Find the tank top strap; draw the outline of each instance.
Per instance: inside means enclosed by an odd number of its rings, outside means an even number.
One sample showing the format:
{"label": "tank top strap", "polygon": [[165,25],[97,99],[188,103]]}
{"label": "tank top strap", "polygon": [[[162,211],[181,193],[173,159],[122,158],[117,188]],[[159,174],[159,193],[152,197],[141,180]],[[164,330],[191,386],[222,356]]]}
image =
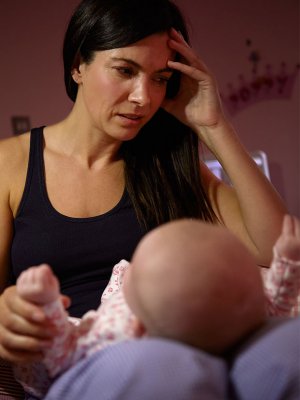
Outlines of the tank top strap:
{"label": "tank top strap", "polygon": [[40,200],[40,196],[42,196],[42,190],[43,184],[42,180],[44,175],[43,172],[43,127],[33,128],[30,133],[30,140],[29,157],[25,185],[18,212],[16,218],[23,212],[25,207],[30,203],[31,207],[35,202]]}

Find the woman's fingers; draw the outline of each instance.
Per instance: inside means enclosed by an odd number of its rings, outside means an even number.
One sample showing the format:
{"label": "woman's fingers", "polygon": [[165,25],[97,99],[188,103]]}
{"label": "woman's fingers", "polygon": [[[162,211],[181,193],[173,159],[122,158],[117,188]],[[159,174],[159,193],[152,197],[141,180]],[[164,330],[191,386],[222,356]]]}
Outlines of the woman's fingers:
{"label": "woman's fingers", "polygon": [[202,60],[201,61],[194,51],[185,41],[181,34],[176,31],[172,28],[170,35],[169,46],[174,50],[181,55],[182,59],[176,61],[172,60],[168,60],[168,66],[172,69],[176,70],[180,72],[184,75],[190,78],[197,83],[201,83],[202,88],[208,87],[212,88],[214,85],[214,79],[212,75]]}
{"label": "woman's fingers", "polygon": [[51,346],[52,342],[50,339],[41,339],[36,337],[18,334],[6,329],[2,326],[0,326],[0,357],[13,362],[18,362],[25,361],[23,362],[36,361],[41,358],[43,350]]}
{"label": "woman's fingers", "polygon": [[55,332],[53,326],[44,324],[44,325],[30,323],[22,318],[17,316],[13,316],[5,321],[6,325],[0,325],[0,357],[13,362],[27,361],[35,361],[40,359],[43,350],[51,346],[52,342],[52,338]]}
{"label": "woman's fingers", "polygon": [[15,287],[11,287],[6,289],[0,298],[0,313],[1,317],[0,330],[0,357],[15,362],[38,360],[41,356],[42,350],[51,346],[53,336],[55,335],[55,328],[50,321],[48,321],[42,309],[35,305],[22,300],[18,294]]}
{"label": "woman's fingers", "polygon": [[184,44],[188,47],[190,47],[189,45],[184,38],[180,31],[175,30],[177,29],[171,28],[170,33],[169,31],[170,37],[171,38],[175,40],[178,40],[179,42]]}
{"label": "woman's fingers", "polygon": [[188,76],[196,81],[200,81],[207,80],[208,77],[206,73],[196,67],[182,63],[175,61],[170,61],[172,60],[168,61],[168,65],[169,67],[178,71]]}
{"label": "woman's fingers", "polygon": [[7,350],[14,351],[39,352],[51,345],[52,341],[48,339],[43,339],[29,335],[24,335],[15,333],[11,331],[5,329],[2,327],[0,328],[1,332],[0,333],[2,337],[1,346]]}
{"label": "woman's fingers", "polygon": [[7,349],[0,344],[0,358],[2,358],[10,362],[15,363],[21,363],[36,362],[42,360],[43,354],[41,351],[37,352],[29,351],[31,352],[21,351],[12,351]]}
{"label": "woman's fingers", "polygon": [[[12,333],[13,334],[33,337],[37,339],[43,340],[47,340],[52,339],[55,333],[55,328],[50,322],[46,322],[42,324],[32,322],[16,314],[12,314],[11,316],[3,319],[2,325],[3,329]],[[0,342],[3,342],[3,337],[0,331]]]}
{"label": "woman's fingers", "polygon": [[209,71],[206,66],[184,39],[181,34],[172,29],[169,34],[168,46],[179,55],[179,59],[168,61],[168,67],[181,73],[180,88],[175,98],[169,99],[167,98],[163,105],[164,109],[170,113],[183,123],[189,126],[196,132],[200,139],[207,143],[209,139],[202,128],[207,127],[216,126],[223,117],[221,104],[216,81],[214,77]]}
{"label": "woman's fingers", "polygon": [[209,72],[208,69],[205,64],[198,56],[195,52],[188,44],[184,39],[181,34],[176,31],[177,30],[172,29],[170,33],[170,37],[169,44],[170,48],[171,48],[177,52],[184,58],[183,62],[185,61],[191,65],[191,66],[196,67],[207,73]]}
{"label": "woman's fingers", "polygon": [[[17,294],[16,287],[14,286],[6,289],[2,296],[2,304],[5,309],[6,306],[6,311],[13,314],[20,315],[25,319],[27,319],[31,321],[36,322],[42,323],[46,321],[46,317],[44,312],[42,308],[38,306],[24,300]],[[0,313],[3,314],[3,312]]]}

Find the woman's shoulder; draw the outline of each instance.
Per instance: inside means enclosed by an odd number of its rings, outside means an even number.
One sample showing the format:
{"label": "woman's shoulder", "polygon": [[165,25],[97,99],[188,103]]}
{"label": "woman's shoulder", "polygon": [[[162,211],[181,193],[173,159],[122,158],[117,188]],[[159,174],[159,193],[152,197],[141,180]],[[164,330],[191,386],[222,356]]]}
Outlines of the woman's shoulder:
{"label": "woman's shoulder", "polygon": [[2,139],[0,141],[0,166],[1,176],[4,172],[8,173],[17,169],[22,165],[27,164],[29,156],[30,140],[30,133],[28,132],[20,135]]}
{"label": "woman's shoulder", "polygon": [[0,167],[1,171],[5,170],[7,172],[13,169],[22,163],[27,162],[29,156],[30,138],[30,132],[28,132],[20,135],[2,139],[0,141]]}
{"label": "woman's shoulder", "polygon": [[9,199],[10,207],[14,214],[18,206],[24,187],[26,178],[29,155],[30,139],[30,132],[24,134],[0,140],[0,184],[1,200]]}

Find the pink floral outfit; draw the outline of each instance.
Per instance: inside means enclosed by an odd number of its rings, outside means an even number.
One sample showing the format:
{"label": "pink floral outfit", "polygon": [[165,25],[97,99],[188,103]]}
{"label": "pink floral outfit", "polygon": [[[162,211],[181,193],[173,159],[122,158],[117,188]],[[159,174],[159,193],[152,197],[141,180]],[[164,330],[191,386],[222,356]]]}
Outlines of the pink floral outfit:
{"label": "pink floral outfit", "polygon": [[295,316],[300,315],[300,260],[296,261],[280,256],[277,252],[274,246],[273,253],[273,258],[272,263],[269,269],[262,269],[262,275],[267,301],[267,314],[270,316]]}
{"label": "pink floral outfit", "polygon": [[39,398],[43,397],[49,388],[52,379],[82,359],[109,345],[122,341],[130,339],[136,336],[133,323],[134,317],[125,300],[121,289],[124,274],[129,265],[128,261],[122,260],[114,266],[111,278],[101,298],[101,306],[95,311],[90,311],[84,315],[82,319],[68,318],[66,313],[62,306],[60,301],[55,301],[43,307],[48,317],[52,320],[56,327],[58,332],[50,349],[46,350],[42,364],[38,363],[25,366],[15,366],[14,370],[16,379],[19,381],[27,392]]}

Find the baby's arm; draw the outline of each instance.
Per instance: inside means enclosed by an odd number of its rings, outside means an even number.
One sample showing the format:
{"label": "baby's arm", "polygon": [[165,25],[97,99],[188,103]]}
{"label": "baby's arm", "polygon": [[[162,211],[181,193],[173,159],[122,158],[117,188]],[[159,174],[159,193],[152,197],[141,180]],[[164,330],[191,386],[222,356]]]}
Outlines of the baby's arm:
{"label": "baby's arm", "polygon": [[68,321],[68,316],[60,300],[59,283],[57,279],[48,265],[44,264],[37,267],[32,267],[23,272],[17,280],[17,290],[22,297],[27,300],[43,306],[45,313],[56,329],[57,333],[53,340],[51,347],[44,350],[44,354],[43,363],[51,377],[55,376],[69,364],[72,353],[75,346],[75,332],[76,328],[74,324]]}
{"label": "baby's arm", "polygon": [[267,299],[267,310],[269,315],[276,315],[285,316],[294,315],[295,311],[299,315],[299,308],[297,311],[297,300],[299,303],[300,287],[300,220],[294,217],[288,215],[284,217],[282,232],[275,245],[273,251],[274,255],[271,267],[264,275],[264,282]]}
{"label": "baby's arm", "polygon": [[48,265],[44,264],[36,267],[32,267],[24,271],[20,276],[17,281],[17,288],[18,292],[24,299],[29,301],[43,306],[58,300],[59,298],[59,284],[57,279]]}
{"label": "baby's arm", "polygon": [[[69,318],[61,303],[59,296],[59,283],[49,266],[45,265],[40,266],[30,268],[22,273],[17,282],[17,289],[22,297],[28,300],[44,306],[45,313],[55,326],[57,333],[53,340],[51,347],[44,350],[43,366],[45,366],[50,377],[54,377],[73,365],[80,359],[96,350],[103,347],[109,343],[114,341],[103,328],[108,329],[111,324],[111,317],[115,313],[112,311],[108,316],[105,311],[101,314],[99,310],[86,313],[81,320],[74,321],[74,318]],[[40,365],[29,366],[28,370],[16,366],[15,371],[16,377],[25,388],[31,393],[38,396],[43,396],[49,386],[49,382],[43,374]],[[104,303],[114,295],[120,292],[124,273],[129,264],[127,261],[123,260],[114,267],[111,279],[102,299]],[[119,320],[117,314],[115,320]],[[111,307],[108,303],[107,308]]]}

